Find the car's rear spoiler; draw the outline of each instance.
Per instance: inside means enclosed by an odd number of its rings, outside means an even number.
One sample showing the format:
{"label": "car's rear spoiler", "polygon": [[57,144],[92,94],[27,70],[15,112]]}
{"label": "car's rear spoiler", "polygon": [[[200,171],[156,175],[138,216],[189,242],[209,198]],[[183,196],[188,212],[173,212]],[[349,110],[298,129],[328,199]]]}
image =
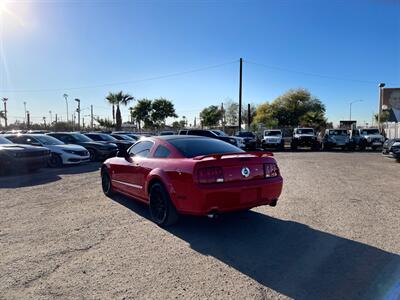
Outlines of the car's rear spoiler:
{"label": "car's rear spoiler", "polygon": [[220,159],[224,156],[233,156],[252,155],[258,157],[270,157],[274,156],[272,152],[235,152],[237,153],[232,153],[216,154],[212,154],[200,156],[197,156],[192,159],[197,160],[202,160],[206,158],[211,158]]}

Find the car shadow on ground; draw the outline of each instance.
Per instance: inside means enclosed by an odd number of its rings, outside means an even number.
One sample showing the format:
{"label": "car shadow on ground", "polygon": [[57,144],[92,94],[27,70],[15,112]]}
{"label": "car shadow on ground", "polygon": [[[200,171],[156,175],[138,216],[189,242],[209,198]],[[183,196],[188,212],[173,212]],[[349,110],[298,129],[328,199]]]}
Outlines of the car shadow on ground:
{"label": "car shadow on ground", "polygon": [[83,173],[92,172],[100,169],[100,163],[85,163],[87,164],[65,166],[61,168],[43,168],[39,170],[31,172],[25,172],[17,170],[14,170],[4,175],[0,176],[0,188],[13,188],[26,187],[40,185],[49,183],[60,180],[62,175],[66,175],[79,174]]}
{"label": "car shadow on ground", "polygon": [[[253,211],[223,215],[218,220],[196,217],[183,217],[177,225],[164,229],[188,243],[192,249],[204,255],[211,256],[255,280],[264,286],[295,299],[400,299],[400,256],[375,247],[314,229],[306,225],[297,222],[281,220]],[[113,200],[130,209],[137,214],[149,219],[147,207],[134,201],[121,196],[114,196]]]}

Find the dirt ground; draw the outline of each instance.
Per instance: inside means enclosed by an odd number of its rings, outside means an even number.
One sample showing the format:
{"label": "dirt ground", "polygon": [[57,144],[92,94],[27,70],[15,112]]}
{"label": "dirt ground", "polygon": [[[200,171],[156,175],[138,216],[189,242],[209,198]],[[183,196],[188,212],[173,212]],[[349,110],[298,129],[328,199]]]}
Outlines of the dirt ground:
{"label": "dirt ground", "polygon": [[0,299],[50,299],[54,298],[91,299],[280,299],[400,299],[400,164],[382,157],[377,153],[297,152],[284,152],[275,154],[285,181],[283,193],[276,207],[259,207],[248,212],[223,216],[217,220],[202,218],[184,217],[174,228],[162,229],[151,222],[146,207],[121,196],[109,199],[101,192],[99,166],[95,164],[59,169],[44,169],[37,173],[0,178]]}

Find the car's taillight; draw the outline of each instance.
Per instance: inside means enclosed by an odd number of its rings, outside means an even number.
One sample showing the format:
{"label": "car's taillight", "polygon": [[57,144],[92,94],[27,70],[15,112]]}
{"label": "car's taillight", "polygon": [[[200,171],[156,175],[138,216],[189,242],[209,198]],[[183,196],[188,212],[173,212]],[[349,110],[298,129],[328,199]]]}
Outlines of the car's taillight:
{"label": "car's taillight", "polygon": [[206,168],[202,168],[197,171],[198,182],[201,183],[219,183],[224,182],[223,171],[221,167],[208,167]]}
{"label": "car's taillight", "polygon": [[279,176],[279,169],[276,163],[268,163],[264,164],[264,170],[265,178],[271,178]]}

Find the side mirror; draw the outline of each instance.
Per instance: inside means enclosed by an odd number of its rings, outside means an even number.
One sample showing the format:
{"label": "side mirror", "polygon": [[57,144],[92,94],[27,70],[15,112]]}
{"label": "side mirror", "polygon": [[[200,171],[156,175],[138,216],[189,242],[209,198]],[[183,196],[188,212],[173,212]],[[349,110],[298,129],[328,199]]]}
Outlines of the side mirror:
{"label": "side mirror", "polygon": [[120,149],[122,150],[118,150],[117,155],[117,157],[121,157],[127,159],[130,157],[130,156],[126,150],[124,149]]}

